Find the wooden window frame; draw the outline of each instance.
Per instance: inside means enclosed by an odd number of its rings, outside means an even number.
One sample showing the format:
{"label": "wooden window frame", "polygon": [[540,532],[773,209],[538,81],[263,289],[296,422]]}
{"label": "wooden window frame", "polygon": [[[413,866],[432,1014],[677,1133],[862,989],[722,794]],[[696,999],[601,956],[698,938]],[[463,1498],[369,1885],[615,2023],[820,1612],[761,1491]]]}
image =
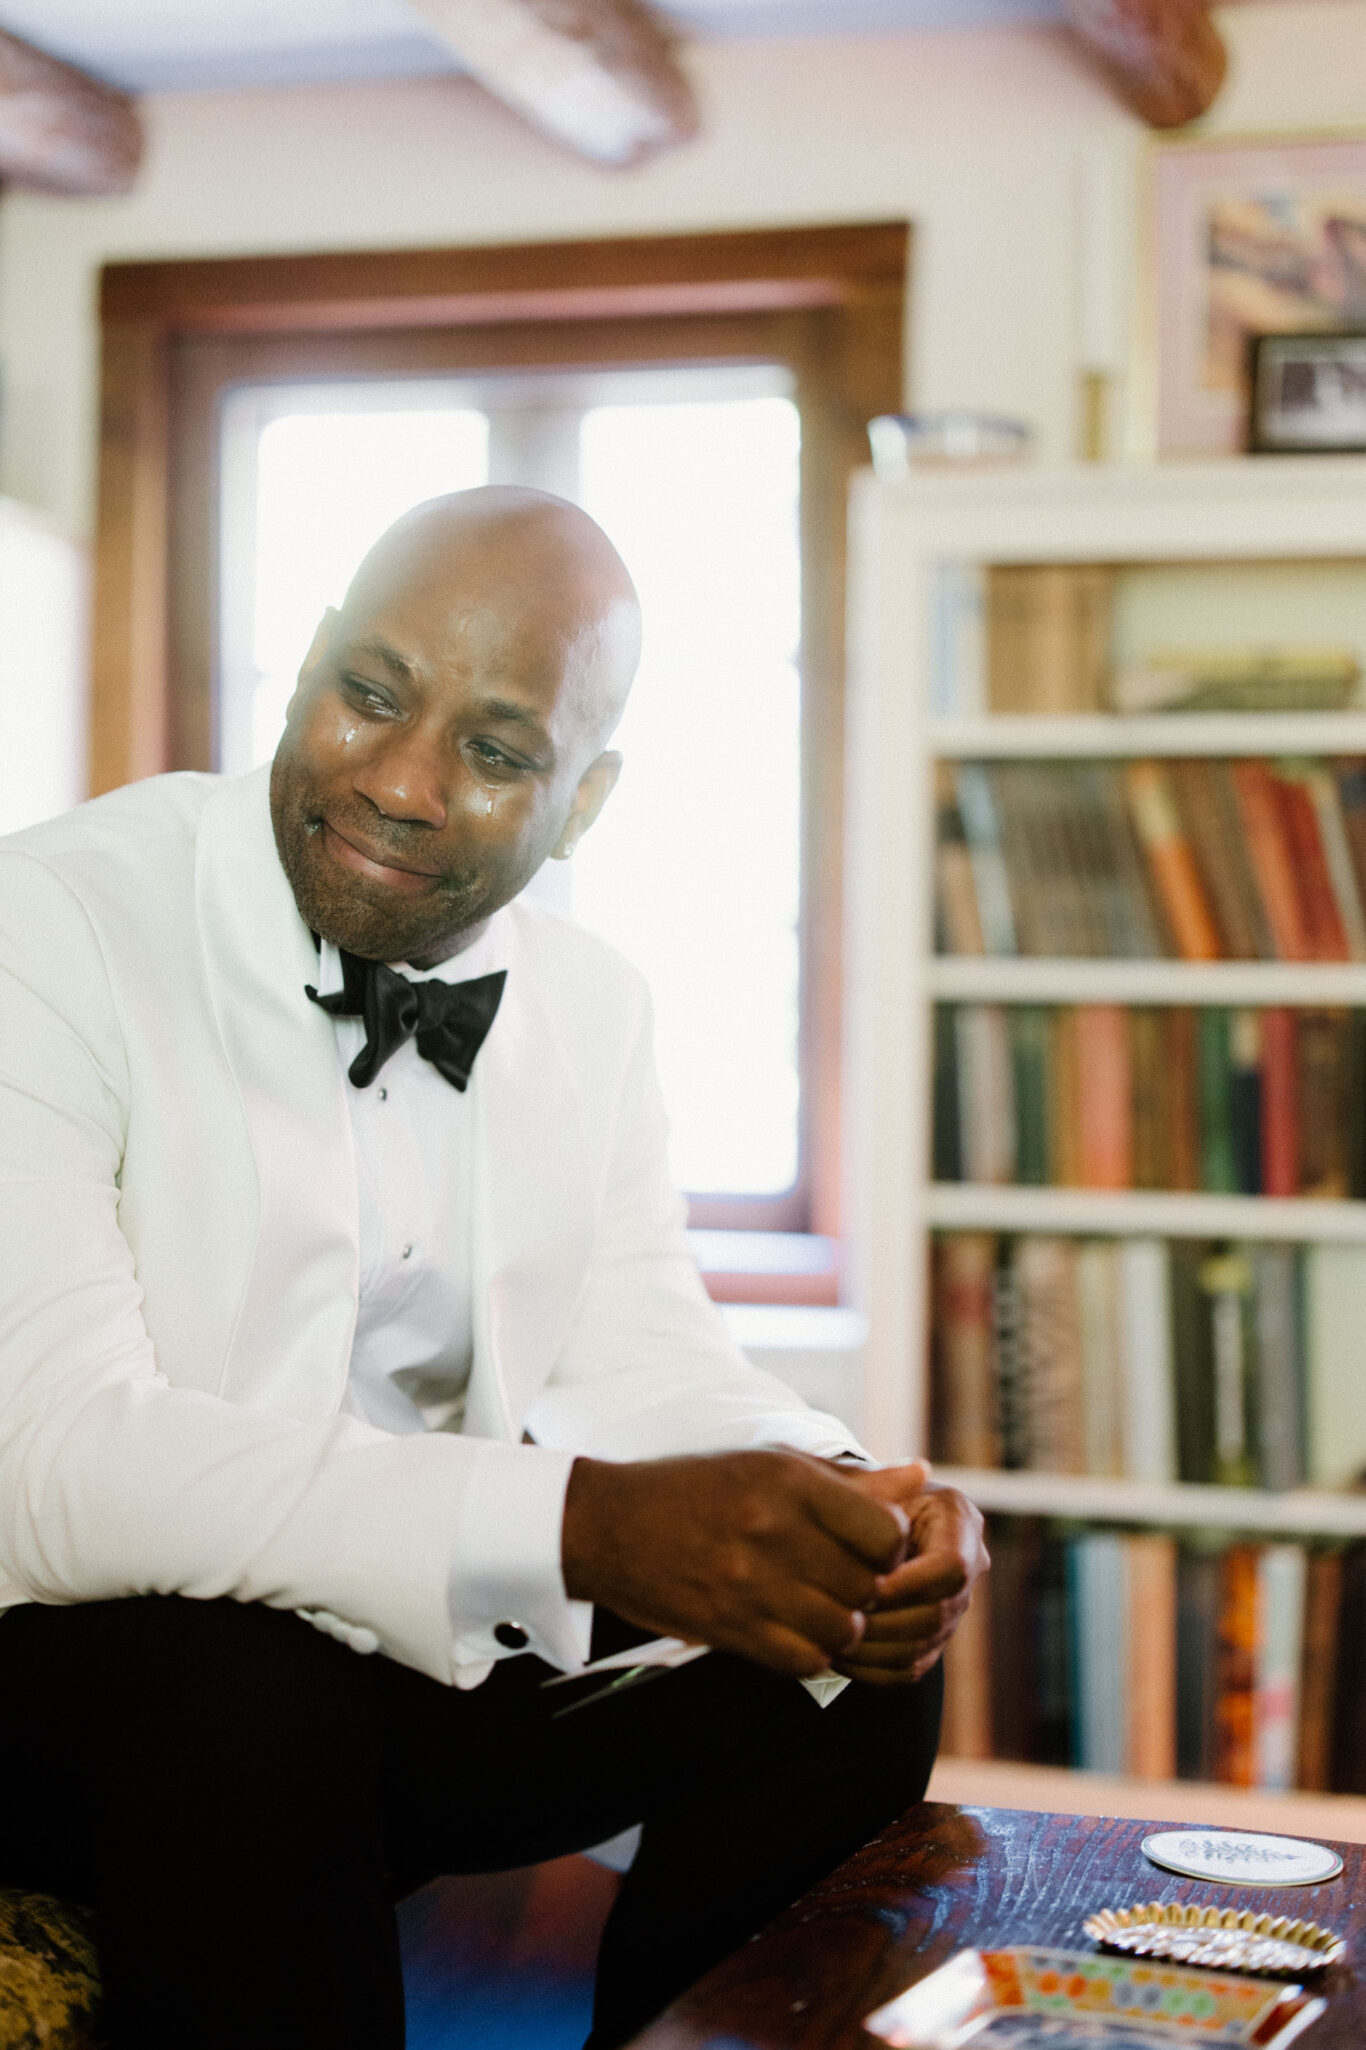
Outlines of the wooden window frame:
{"label": "wooden window frame", "polygon": [[789,1198],[694,1202],[693,1223],[727,1229],[799,1230],[838,1237],[845,506],[848,474],[866,459],[867,418],[900,406],[909,233],[906,222],[881,223],[583,242],[107,265],[101,277],[102,377],[91,749],[92,791],[172,768],[212,768],[216,650],[215,589],[218,411],[223,392],[244,382],[473,373],[496,370],[778,361],[790,366],[803,419],[803,884],[801,1062],[806,1101],[800,1181]]}

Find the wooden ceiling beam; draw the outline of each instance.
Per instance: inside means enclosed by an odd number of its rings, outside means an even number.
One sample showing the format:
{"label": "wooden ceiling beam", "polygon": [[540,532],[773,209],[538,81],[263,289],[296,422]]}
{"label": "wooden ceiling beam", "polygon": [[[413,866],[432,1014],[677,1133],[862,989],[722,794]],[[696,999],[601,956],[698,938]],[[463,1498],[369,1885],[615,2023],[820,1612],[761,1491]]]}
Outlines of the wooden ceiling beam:
{"label": "wooden ceiling beam", "polygon": [[1156,129],[1180,127],[1206,113],[1221,88],[1227,68],[1227,53],[1204,0],[1063,0],[1066,17],[1088,57],[1102,70],[1123,101]]}
{"label": "wooden ceiling beam", "polygon": [[645,0],[412,0],[418,12],[453,49],[470,75],[544,132],[593,162],[625,168],[692,138],[700,121],[691,84],[675,58],[672,37]]}
{"label": "wooden ceiling beam", "polygon": [[0,31],[0,180],[27,188],[82,195],[113,195],[129,190],[141,161],[143,145],[141,122],[132,97],[6,33]]}

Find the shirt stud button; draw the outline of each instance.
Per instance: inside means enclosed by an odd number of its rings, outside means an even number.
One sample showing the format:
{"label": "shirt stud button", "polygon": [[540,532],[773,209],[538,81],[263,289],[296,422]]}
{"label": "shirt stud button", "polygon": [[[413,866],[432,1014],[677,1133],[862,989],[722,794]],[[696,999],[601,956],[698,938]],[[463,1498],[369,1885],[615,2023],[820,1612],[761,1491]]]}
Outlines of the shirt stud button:
{"label": "shirt stud button", "polygon": [[408,1243],[403,1246],[401,1253],[402,1259],[406,1261],[411,1257],[414,1249],[412,1244]]}
{"label": "shirt stud button", "polygon": [[522,1650],[529,1642],[528,1632],[516,1622],[502,1621],[495,1626],[492,1634],[497,1642],[503,1647],[510,1650]]}
{"label": "shirt stud button", "polygon": [[381,1086],[378,1091],[378,1097],[380,1101],[387,1101],[387,1087]]}

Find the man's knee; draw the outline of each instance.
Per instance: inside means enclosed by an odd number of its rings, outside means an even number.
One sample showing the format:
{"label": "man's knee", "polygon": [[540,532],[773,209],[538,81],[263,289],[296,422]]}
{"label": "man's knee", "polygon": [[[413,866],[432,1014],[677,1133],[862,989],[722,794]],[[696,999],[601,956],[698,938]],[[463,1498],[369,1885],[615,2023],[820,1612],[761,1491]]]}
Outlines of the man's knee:
{"label": "man's knee", "polygon": [[[55,1740],[67,1751],[91,1745],[105,1754],[151,1749],[169,1763],[179,1751],[212,1752],[223,1766],[242,1754],[315,1757],[348,1740],[370,1715],[368,1663],[288,1612],[226,1600],[199,1601],[173,1596],[148,1596],[62,1607],[26,1608],[7,1621],[0,1642],[0,1664],[9,1685],[53,1716]],[[71,1717],[60,1712],[62,1704],[82,1704]]]}

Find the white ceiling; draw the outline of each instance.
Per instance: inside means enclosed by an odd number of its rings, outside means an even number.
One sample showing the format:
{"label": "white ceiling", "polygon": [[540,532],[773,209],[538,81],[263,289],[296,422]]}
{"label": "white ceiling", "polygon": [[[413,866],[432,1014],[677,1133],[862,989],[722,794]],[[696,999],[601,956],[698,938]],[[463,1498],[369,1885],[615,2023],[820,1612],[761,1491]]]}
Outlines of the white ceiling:
{"label": "white ceiling", "polygon": [[[451,53],[404,0],[225,0],[0,0],[0,27],[123,87],[148,91],[217,88],[449,73],[459,68]],[[665,10],[688,36],[770,37],[979,26],[1055,18],[1062,0],[664,0]]]}

